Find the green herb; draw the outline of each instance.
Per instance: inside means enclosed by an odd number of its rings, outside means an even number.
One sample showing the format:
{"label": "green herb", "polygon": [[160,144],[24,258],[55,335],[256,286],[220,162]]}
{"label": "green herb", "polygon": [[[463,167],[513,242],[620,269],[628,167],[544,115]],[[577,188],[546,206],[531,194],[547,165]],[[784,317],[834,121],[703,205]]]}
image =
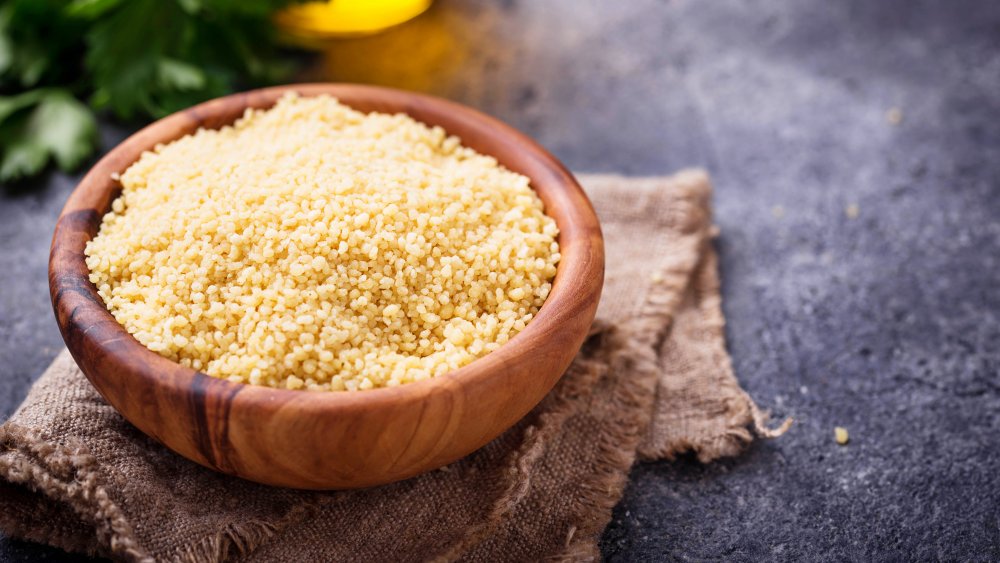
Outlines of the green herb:
{"label": "green herb", "polygon": [[51,158],[62,170],[70,170],[76,167],[93,151],[97,130],[94,116],[88,108],[63,89],[34,89],[16,96],[0,98],[0,180],[12,180],[35,174],[42,170]]}
{"label": "green herb", "polygon": [[160,117],[193,104],[233,91],[236,87],[273,83],[291,71],[290,61],[275,46],[270,14],[296,0],[0,0],[0,183],[41,173],[51,161],[67,172],[75,168],[95,150],[97,140],[94,110],[108,110],[122,119]]}

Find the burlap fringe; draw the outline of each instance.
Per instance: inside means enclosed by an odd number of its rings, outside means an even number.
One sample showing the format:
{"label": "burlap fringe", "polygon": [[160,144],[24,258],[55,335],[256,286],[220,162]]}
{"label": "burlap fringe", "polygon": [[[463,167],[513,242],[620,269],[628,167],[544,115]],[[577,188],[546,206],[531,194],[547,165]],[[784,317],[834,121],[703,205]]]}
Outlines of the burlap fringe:
{"label": "burlap fringe", "polygon": [[[9,483],[26,486],[39,493],[43,491],[51,500],[62,503],[70,508],[86,523],[92,526],[102,545],[111,547],[108,554],[134,562],[151,563],[155,560],[133,540],[131,527],[121,510],[110,498],[101,481],[97,461],[82,445],[68,446],[55,445],[33,431],[8,422],[0,427],[0,471]],[[8,515],[0,514],[3,529],[20,536],[21,524],[10,519]],[[61,547],[62,538],[54,536],[43,539],[48,543]]]}

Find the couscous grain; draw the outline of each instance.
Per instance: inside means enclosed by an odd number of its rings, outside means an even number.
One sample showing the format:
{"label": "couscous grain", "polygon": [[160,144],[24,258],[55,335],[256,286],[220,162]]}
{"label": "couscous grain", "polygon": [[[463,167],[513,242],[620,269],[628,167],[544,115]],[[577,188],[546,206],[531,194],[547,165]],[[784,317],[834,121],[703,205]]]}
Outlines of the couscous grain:
{"label": "couscous grain", "polygon": [[560,256],[555,225],[525,177],[460,144],[460,140],[405,116],[358,112],[326,96],[308,98],[288,95],[269,110],[250,110],[232,126],[198,132],[148,152],[119,176],[124,189],[86,250],[92,280],[114,317],[146,347],[166,357],[213,376],[257,385],[310,390],[356,390],[397,385],[441,375],[497,348],[525,328],[547,298]]}

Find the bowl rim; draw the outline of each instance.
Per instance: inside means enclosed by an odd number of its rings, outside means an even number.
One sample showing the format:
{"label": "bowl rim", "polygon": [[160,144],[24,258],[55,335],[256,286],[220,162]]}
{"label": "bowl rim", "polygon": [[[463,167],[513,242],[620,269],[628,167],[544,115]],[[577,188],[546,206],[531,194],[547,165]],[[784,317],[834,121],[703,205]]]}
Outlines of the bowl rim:
{"label": "bowl rim", "polygon": [[[533,139],[499,120],[467,106],[431,95],[375,86],[340,83],[300,83],[253,90],[211,100],[159,119],[125,139],[97,162],[74,189],[61,212],[53,238],[49,266],[51,301],[67,346],[79,363],[78,348],[88,345],[95,346],[157,386],[171,392],[236,395],[263,406],[281,396],[294,397],[296,406],[306,414],[335,409],[346,411],[421,399],[444,387],[460,387],[493,376],[496,368],[532,350],[532,340],[558,328],[563,320],[574,313],[574,307],[558,307],[560,303],[599,297],[604,275],[603,239],[596,213],[580,185],[566,167]],[[557,213],[572,224],[574,237],[585,240],[586,244],[562,245],[568,231],[546,201],[545,212],[556,220],[560,230],[560,259],[552,288],[540,310],[524,329],[500,347],[462,367],[425,380],[355,392],[322,392],[276,388],[216,378],[165,358],[140,343],[112,316],[90,279],[83,248],[96,233],[103,214],[94,212],[95,203],[106,198],[108,210],[116,184],[111,174],[123,172],[143,152],[186,135],[189,131],[171,136],[167,133],[190,129],[195,121],[200,127],[216,129],[234,121],[211,122],[222,111],[238,102],[243,108],[271,106],[282,94],[293,91],[305,97],[327,94],[340,99],[364,96],[396,106],[401,99],[410,101],[394,112],[410,114],[417,105],[439,115],[457,115],[484,135],[496,137],[518,147],[545,176],[540,182],[561,185],[559,202],[569,204]],[[70,269],[60,267],[56,256],[69,258]],[[539,179],[523,172],[537,193]],[[595,297],[591,281],[595,277],[599,278]],[[263,105],[251,104],[257,98],[269,101]],[[82,229],[90,233],[85,237],[79,236]]]}

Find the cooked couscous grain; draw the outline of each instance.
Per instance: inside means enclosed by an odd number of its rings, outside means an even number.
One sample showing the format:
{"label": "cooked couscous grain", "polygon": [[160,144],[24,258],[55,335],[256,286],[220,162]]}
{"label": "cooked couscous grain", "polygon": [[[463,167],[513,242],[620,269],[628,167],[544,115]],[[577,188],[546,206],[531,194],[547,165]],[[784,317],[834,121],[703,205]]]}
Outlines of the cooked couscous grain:
{"label": "cooked couscous grain", "polygon": [[460,140],[405,116],[358,112],[326,96],[308,98],[288,95],[268,111],[249,111],[230,128],[203,130],[148,152],[119,176],[124,189],[86,250],[90,277],[115,318],[144,345],[166,357],[214,376],[257,385],[312,390],[355,390],[398,385],[444,374],[496,349],[526,327],[548,295],[558,262],[557,228],[525,177],[499,166],[495,160],[460,145]]}

